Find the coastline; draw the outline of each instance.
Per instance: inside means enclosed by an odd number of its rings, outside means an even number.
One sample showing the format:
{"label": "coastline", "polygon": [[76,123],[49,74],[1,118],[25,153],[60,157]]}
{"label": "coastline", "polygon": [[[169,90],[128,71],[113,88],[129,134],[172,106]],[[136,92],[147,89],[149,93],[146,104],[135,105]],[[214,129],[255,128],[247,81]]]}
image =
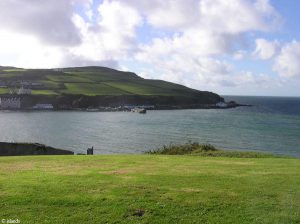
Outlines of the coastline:
{"label": "coastline", "polygon": [[[139,155],[143,154],[154,155],[185,155],[207,157],[220,157],[243,158],[293,158],[297,159],[298,157],[293,157],[282,154],[274,154],[269,152],[261,151],[241,150],[237,150],[218,149],[213,146],[209,144],[190,143],[186,143],[181,145],[166,145],[158,149],[155,149],[139,153],[132,154],[128,154],[118,153],[120,155]],[[0,157],[13,156],[24,156],[53,155],[94,155],[94,148],[87,148],[86,152],[79,152],[75,153],[74,151],[62,149],[57,148],[43,144],[38,143],[22,142],[0,142]],[[100,156],[102,154],[95,154],[96,156]],[[112,154],[104,154],[107,155],[114,155]]]}
{"label": "coastline", "polygon": [[72,111],[93,112],[130,112],[133,110],[131,109],[139,108],[149,110],[174,110],[195,109],[228,109],[240,107],[251,107],[254,105],[245,104],[241,104],[234,102],[235,103],[231,103],[226,106],[219,106],[214,104],[210,104],[202,105],[204,104],[197,105],[199,104],[191,105],[162,105],[152,106],[150,107],[142,105],[138,105],[132,106],[129,108],[125,106],[107,107],[102,107],[96,108],[92,107],[86,108],[62,108],[44,109],[22,108],[18,109],[4,108],[6,109],[0,108],[0,111],[18,111],[23,112],[44,111]]}
{"label": "coastline", "polygon": [[74,152],[73,152],[69,150],[58,149],[53,147],[44,145],[45,144],[33,143],[26,143],[18,142],[20,143],[14,142],[0,142],[0,156],[19,156],[40,155],[74,155]]}

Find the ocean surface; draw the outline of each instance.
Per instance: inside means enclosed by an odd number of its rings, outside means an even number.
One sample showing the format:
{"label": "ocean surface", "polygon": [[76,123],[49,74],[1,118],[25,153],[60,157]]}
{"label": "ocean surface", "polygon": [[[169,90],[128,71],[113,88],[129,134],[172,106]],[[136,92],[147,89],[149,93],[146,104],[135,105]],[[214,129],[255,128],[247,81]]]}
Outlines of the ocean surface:
{"label": "ocean surface", "polygon": [[253,107],[242,107],[231,109],[209,109],[181,110],[148,111],[146,115],[128,112],[20,112],[0,111],[0,141],[15,142],[36,142],[60,148],[69,149],[75,152],[86,152],[86,148],[94,146],[96,154],[125,153],[140,153],[172,143],[185,143],[189,141],[196,141],[202,143],[208,143],[222,149],[261,151],[300,157],[300,98],[276,97],[257,97],[225,96],[225,100],[234,100],[240,103],[253,105]]}

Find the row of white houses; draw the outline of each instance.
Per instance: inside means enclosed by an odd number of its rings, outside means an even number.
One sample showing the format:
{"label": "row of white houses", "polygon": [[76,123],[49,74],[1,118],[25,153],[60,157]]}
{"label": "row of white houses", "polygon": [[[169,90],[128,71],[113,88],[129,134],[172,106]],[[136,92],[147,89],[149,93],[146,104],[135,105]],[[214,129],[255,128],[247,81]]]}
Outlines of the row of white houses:
{"label": "row of white houses", "polygon": [[[21,109],[21,99],[18,97],[0,97],[0,109],[13,110]],[[52,104],[36,104],[30,109],[39,110],[53,110],[54,108]]]}
{"label": "row of white houses", "polygon": [[20,109],[21,107],[21,99],[17,97],[1,97],[0,100],[0,108],[3,109]]}
{"label": "row of white houses", "polygon": [[30,95],[32,92],[32,90],[27,88],[24,88],[23,86],[18,90],[18,94],[23,95]]}

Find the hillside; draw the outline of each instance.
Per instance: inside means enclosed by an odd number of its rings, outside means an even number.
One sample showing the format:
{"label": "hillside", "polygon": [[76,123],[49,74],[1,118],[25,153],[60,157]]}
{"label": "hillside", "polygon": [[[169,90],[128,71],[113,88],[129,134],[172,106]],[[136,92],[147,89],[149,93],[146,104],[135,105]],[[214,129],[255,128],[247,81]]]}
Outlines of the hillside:
{"label": "hillside", "polygon": [[277,158],[214,158],[195,156],[128,155],[106,155],[104,156],[37,156],[15,157],[0,157],[0,178],[2,182],[0,194],[1,219],[19,219],[21,223],[158,223],[273,223],[300,223],[300,167],[299,159]]}
{"label": "hillside", "polygon": [[8,94],[15,91],[21,87],[32,89],[32,95],[29,101],[33,99],[39,101],[42,99],[50,101],[54,101],[61,100],[61,95],[66,98],[62,100],[64,104],[73,103],[81,96],[86,105],[93,104],[97,104],[102,105],[98,102],[103,100],[105,96],[107,101],[115,102],[115,104],[121,103],[131,103],[137,101],[137,103],[149,103],[167,105],[193,105],[214,104],[224,100],[219,95],[210,92],[194,90],[184,86],[160,80],[144,79],[131,72],[125,72],[103,67],[82,67],[55,69],[27,69],[8,67],[0,67],[0,94]]}

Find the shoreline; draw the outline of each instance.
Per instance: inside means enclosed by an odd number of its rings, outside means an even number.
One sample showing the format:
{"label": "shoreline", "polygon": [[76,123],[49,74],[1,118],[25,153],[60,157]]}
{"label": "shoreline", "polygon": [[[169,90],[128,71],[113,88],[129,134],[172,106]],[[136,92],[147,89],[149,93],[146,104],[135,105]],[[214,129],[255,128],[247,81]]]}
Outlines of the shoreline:
{"label": "shoreline", "polygon": [[[96,156],[109,155],[170,155],[182,155],[180,156],[187,155],[191,156],[214,157],[220,157],[243,158],[290,158],[299,159],[300,157],[283,154],[278,154],[265,151],[261,151],[230,149],[220,149],[210,145],[194,143],[188,143],[181,145],[174,145],[164,146],[159,149],[150,150],[139,153],[121,153],[99,154],[94,154],[94,148],[87,148],[85,153],[81,152],[77,152],[73,150],[62,149],[38,143],[24,142],[0,142],[0,157],[23,156],[33,156],[46,155],[50,156],[59,155],[92,155]],[[209,148],[207,149],[201,147],[205,147],[209,146]],[[200,147],[194,147],[195,145]],[[191,147],[193,148],[191,151]]]}
{"label": "shoreline", "polygon": [[74,151],[60,149],[49,146],[44,145],[44,144],[37,143],[33,143],[13,142],[0,142],[0,156],[18,156],[39,155],[74,155]]}
{"label": "shoreline", "polygon": [[132,109],[140,108],[148,110],[152,110],[156,111],[163,110],[161,111],[168,110],[176,110],[197,109],[229,109],[241,107],[251,107],[254,105],[244,104],[240,104],[236,103],[233,105],[222,107],[214,105],[189,105],[167,106],[163,105],[157,106],[153,108],[142,107],[138,106],[131,109],[127,109],[121,106],[117,107],[112,107],[90,108],[75,108],[61,109],[57,108],[51,109],[34,109],[30,108],[16,109],[6,109],[0,108],[0,113],[1,111],[5,111],[9,112],[11,111],[24,112],[29,112],[48,111],[57,112],[55,111],[75,112],[73,111],[80,112],[132,112]]}

